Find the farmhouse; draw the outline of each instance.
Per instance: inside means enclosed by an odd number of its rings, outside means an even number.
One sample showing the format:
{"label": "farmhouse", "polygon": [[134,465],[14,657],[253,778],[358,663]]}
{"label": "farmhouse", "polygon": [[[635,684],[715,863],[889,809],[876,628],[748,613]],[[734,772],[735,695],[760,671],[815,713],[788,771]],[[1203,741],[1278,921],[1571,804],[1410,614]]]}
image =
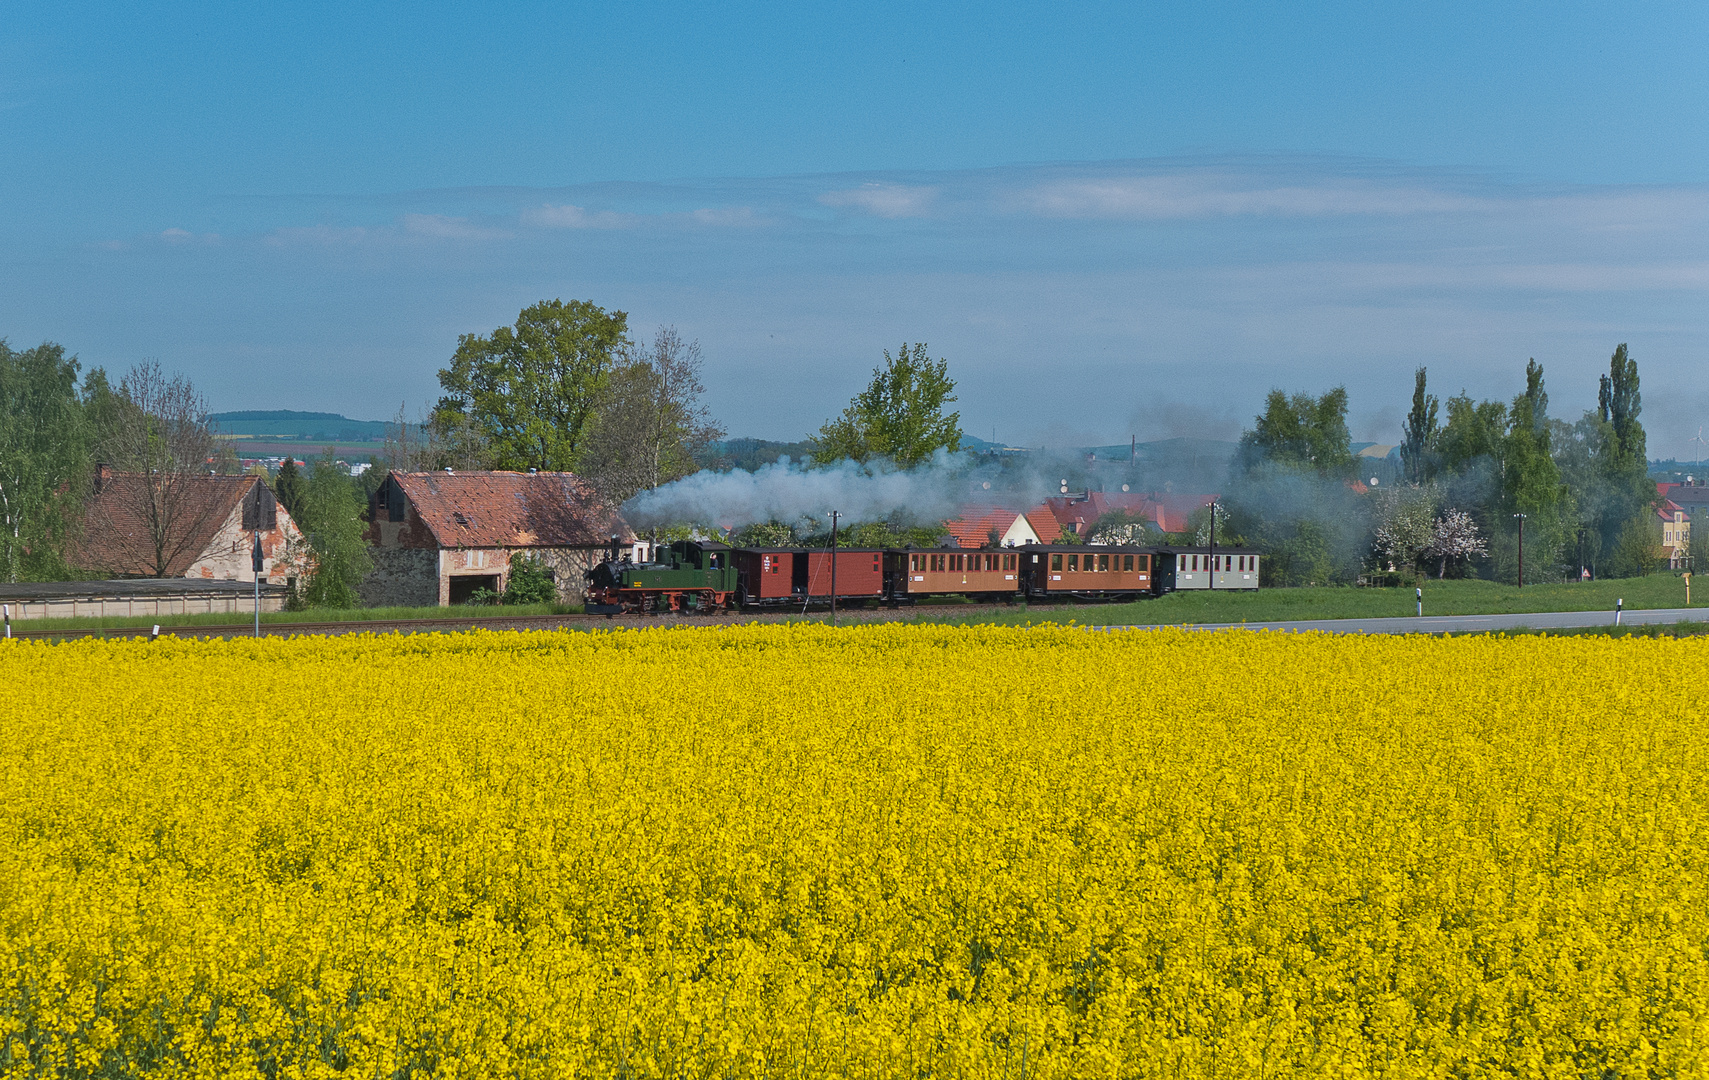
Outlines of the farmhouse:
{"label": "farmhouse", "polygon": [[573,474],[446,470],[442,472],[390,472],[371,500],[366,538],[376,567],[359,588],[364,602],[371,606],[442,606],[466,602],[479,592],[501,594],[507,583],[512,555],[521,554],[539,559],[553,575],[561,602],[581,602],[585,572],[602,559],[614,535],[627,546],[635,540],[623,519],[601,503],[586,484]]}
{"label": "farmhouse", "polygon": [[307,548],[300,530],[262,478],[255,476],[184,476],[151,479],[140,474],[116,473],[101,465],[91,495],[83,509],[82,529],[69,551],[69,561],[82,570],[117,577],[162,577],[254,582],[252,548],[258,535],[263,553],[263,584],[287,585],[304,571]]}

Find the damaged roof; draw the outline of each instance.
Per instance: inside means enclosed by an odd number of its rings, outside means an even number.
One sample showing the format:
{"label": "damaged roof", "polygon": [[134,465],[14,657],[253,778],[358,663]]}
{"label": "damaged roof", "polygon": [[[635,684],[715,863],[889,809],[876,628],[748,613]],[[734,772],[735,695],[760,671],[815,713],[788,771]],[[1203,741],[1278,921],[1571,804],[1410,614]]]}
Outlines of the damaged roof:
{"label": "damaged roof", "polygon": [[72,542],[69,556],[73,566],[123,577],[151,576],[157,571],[155,540],[149,526],[151,503],[163,531],[159,555],[165,560],[165,577],[183,577],[203,555],[239,504],[247,498],[260,498],[272,513],[274,497],[261,479],[252,475],[224,476],[203,475],[175,476],[161,482],[133,473],[103,474],[84,507],[82,529]]}
{"label": "damaged roof", "polygon": [[401,489],[422,524],[441,548],[474,547],[601,547],[614,533],[626,539],[633,534],[620,515],[604,506],[587,484],[570,472],[526,473],[503,471],[428,472],[406,473],[393,471],[387,479]]}

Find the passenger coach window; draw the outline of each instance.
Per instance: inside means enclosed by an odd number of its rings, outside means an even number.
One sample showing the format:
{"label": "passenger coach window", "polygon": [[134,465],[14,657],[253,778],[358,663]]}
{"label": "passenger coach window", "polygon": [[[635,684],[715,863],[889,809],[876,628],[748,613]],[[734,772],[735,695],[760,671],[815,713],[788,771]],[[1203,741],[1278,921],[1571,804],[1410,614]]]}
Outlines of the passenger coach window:
{"label": "passenger coach window", "polygon": [[1061,571],[1063,567],[1063,556],[1059,553],[1053,553],[1050,557],[1050,569],[1054,571]]}
{"label": "passenger coach window", "polygon": [[1109,569],[1109,556],[1106,554],[1100,554],[1098,557],[1098,570],[1101,572],[1107,572]]}
{"label": "passenger coach window", "polygon": [[1071,572],[1077,572],[1079,568],[1079,555],[1077,553],[1068,555],[1068,570]]}
{"label": "passenger coach window", "polygon": [[1122,568],[1123,572],[1129,572],[1133,570],[1133,556],[1125,554],[1122,558]]}
{"label": "passenger coach window", "polygon": [[1150,559],[1148,555],[1138,556],[1138,568],[1140,572],[1145,572],[1149,571]]}

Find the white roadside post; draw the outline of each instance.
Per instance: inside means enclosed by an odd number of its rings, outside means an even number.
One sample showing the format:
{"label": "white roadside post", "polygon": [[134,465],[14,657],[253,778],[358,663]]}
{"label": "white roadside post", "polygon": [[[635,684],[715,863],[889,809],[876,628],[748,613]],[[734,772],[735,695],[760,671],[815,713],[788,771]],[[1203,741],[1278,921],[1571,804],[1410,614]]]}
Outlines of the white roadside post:
{"label": "white roadside post", "polygon": [[1621,625],[1621,619],[1623,608],[1623,598],[1617,598],[1615,625]]}
{"label": "white roadside post", "polygon": [[1421,587],[1416,587],[1415,590],[1417,601],[1417,615],[1422,618],[1422,591]]}

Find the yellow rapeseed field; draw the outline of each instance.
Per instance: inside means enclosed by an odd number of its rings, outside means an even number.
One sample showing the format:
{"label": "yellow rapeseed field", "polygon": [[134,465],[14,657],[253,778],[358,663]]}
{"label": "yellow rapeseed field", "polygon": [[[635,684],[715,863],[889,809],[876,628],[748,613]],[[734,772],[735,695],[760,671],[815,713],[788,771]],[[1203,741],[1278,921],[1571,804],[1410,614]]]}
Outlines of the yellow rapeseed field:
{"label": "yellow rapeseed field", "polygon": [[1709,748],[1702,640],[1430,639],[982,628],[764,626],[709,630],[7,645],[0,649],[0,1076],[1030,1077],[1449,1076],[1623,1077],[1709,1075]]}

